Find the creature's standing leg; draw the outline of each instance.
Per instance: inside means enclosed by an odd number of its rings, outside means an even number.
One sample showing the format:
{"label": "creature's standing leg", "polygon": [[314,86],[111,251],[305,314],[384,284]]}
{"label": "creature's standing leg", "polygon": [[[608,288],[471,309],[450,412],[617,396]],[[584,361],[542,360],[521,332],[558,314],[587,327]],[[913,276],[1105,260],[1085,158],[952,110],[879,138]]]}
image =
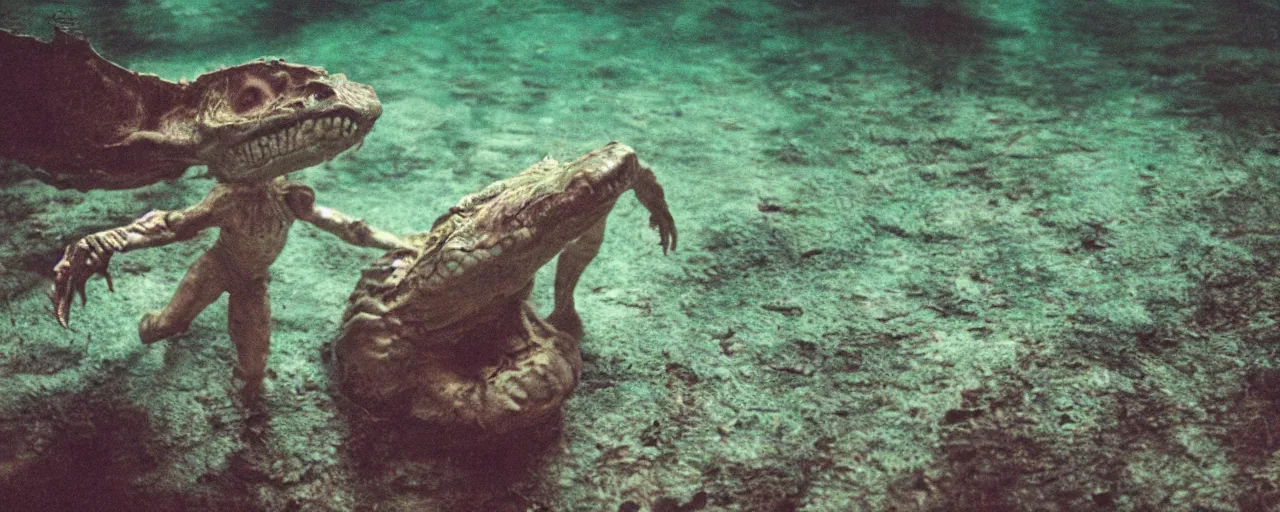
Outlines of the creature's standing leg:
{"label": "creature's standing leg", "polygon": [[268,279],[266,275],[242,280],[230,288],[228,311],[228,323],[229,333],[238,355],[238,365],[235,374],[245,382],[241,395],[250,400],[256,399],[260,392],[265,372],[270,340],[270,310],[267,292]]}
{"label": "creature's standing leg", "polygon": [[552,313],[548,316],[547,321],[561,331],[579,340],[583,333],[582,322],[574,306],[574,290],[582,273],[598,253],[605,234],[606,217],[602,217],[599,221],[576,239],[567,244],[560,254],[558,259],[555,279],[554,294],[555,305]]}
{"label": "creature's standing leg", "polygon": [[139,336],[142,342],[148,344],[182,333],[187,329],[191,321],[226,290],[226,270],[213,254],[206,253],[191,265],[168,305],[160,311],[147,312],[142,318],[139,324]]}

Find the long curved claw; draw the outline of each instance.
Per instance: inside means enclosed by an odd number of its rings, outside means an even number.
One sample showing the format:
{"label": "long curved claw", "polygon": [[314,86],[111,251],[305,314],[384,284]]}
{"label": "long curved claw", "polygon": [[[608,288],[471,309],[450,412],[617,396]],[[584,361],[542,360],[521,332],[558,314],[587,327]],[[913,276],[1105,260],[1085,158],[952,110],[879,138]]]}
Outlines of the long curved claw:
{"label": "long curved claw", "polygon": [[68,328],[69,312],[69,304],[62,300],[58,290],[57,290],[55,285],[51,291],[50,296],[53,304],[55,317],[62,328]]}
{"label": "long curved claw", "polygon": [[113,280],[108,270],[104,267],[100,273],[105,279],[108,287],[109,291],[114,293],[114,289]]}
{"label": "long curved claw", "polygon": [[98,233],[84,238],[67,247],[62,258],[54,268],[55,280],[50,297],[53,304],[54,315],[59,324],[64,328],[68,328],[71,306],[76,295],[80,296],[82,307],[87,303],[86,288],[87,279],[93,275],[100,274],[107,278],[109,291],[114,291],[113,283],[107,270],[110,258],[113,253],[114,245],[102,240]]}
{"label": "long curved claw", "polygon": [[633,188],[639,201],[650,213],[650,227],[659,229],[660,243],[664,255],[676,249],[677,241],[677,232],[675,224],[664,197],[664,191],[649,168],[642,168],[637,176]]}
{"label": "long curved claw", "polygon": [[665,256],[669,251],[675,251],[677,243],[677,230],[673,218],[668,210],[663,210],[650,215],[650,227],[658,230],[660,237],[660,244]]}

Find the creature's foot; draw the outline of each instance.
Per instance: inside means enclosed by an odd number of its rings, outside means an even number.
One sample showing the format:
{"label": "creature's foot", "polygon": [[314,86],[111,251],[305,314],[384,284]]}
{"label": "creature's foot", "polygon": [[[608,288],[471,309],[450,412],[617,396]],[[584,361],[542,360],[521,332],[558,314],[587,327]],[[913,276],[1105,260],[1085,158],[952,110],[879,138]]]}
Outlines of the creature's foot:
{"label": "creature's foot", "polygon": [[180,334],[186,330],[186,326],[165,326],[161,320],[161,313],[152,311],[145,314],[140,321],[138,327],[139,337],[142,343],[149,344]]}
{"label": "creature's foot", "polygon": [[254,382],[246,382],[240,391],[241,398],[246,405],[252,405],[257,404],[260,402],[262,394],[262,381]]}
{"label": "creature's foot", "polygon": [[233,372],[233,376],[243,381],[243,385],[240,390],[240,395],[245,405],[254,405],[260,402],[264,381],[264,375],[251,376],[247,376],[237,367]]}
{"label": "creature's foot", "polygon": [[584,333],[582,321],[575,309],[568,308],[566,309],[556,309],[547,317],[546,321],[563,333],[568,335],[577,340],[581,339]]}

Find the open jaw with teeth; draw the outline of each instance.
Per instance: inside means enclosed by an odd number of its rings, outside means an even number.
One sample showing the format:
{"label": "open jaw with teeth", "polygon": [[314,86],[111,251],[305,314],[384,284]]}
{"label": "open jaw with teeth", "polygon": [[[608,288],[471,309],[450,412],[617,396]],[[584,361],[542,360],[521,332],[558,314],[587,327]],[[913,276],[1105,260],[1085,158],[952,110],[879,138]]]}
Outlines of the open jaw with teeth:
{"label": "open jaw with teeth", "polygon": [[345,148],[355,141],[350,140],[360,129],[358,122],[344,115],[333,115],[314,119],[309,119],[266,134],[252,137],[245,141],[232,147],[228,152],[228,159],[236,168],[255,168],[264,166],[279,158],[292,155],[303,150],[318,150],[322,146],[330,146],[335,152]]}

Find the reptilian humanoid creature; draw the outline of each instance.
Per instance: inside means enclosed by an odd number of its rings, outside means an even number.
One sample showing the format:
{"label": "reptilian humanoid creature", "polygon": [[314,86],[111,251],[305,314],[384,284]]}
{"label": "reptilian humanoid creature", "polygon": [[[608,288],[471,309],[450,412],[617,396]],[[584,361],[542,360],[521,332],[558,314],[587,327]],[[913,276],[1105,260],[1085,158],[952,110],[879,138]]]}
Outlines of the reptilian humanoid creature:
{"label": "reptilian humanoid creature", "polygon": [[[548,159],[465,198],[436,221],[430,231],[405,237],[409,247],[391,250],[363,274],[344,316],[344,328],[334,345],[339,376],[346,394],[359,404],[392,412],[406,412],[433,425],[481,434],[499,434],[538,423],[556,412],[578,382],[580,368],[579,341],[584,331],[572,297],[575,286],[603,241],[606,218],[621,194],[630,189],[650,213],[650,225],[658,229],[663,252],[676,247],[676,228],[655,175],[640,163],[630,147],[615,142],[565,165]],[[535,272],[558,253],[553,310],[546,319],[539,318],[529,299]]]}
{"label": "reptilian humanoid creature", "polygon": [[218,182],[199,204],[180,211],[151,211],[129,225],[91,234],[68,246],[56,268],[52,298],[54,316],[66,328],[74,293],[83,298],[87,278],[102,273],[112,288],[107,266],[112,254],[190,239],[203,230],[217,226],[221,232],[213,247],[192,264],[167,307],[144,315],[138,326],[140,340],[147,344],[180,334],[201,311],[224,293],[229,293],[228,330],[238,354],[237,374],[244,380],[243,395],[256,398],[264,377],[270,337],[270,315],[267,292],[269,268],[281,251],[294,220],[308,221],[352,244],[388,249],[402,246],[400,239],[315,203],[312,188],[283,179],[284,174],[324,162],[363,140],[382,110],[372,88],[317,68],[272,61],[253,62],[202,75],[193,82],[175,83],[126,70],[100,57],[86,42],[58,30],[50,43],[0,31],[0,61],[5,79],[0,81],[0,125],[10,129],[0,141],[0,155],[45,170],[45,182],[79,189],[136,187],[179,176],[191,165],[205,165]]}

